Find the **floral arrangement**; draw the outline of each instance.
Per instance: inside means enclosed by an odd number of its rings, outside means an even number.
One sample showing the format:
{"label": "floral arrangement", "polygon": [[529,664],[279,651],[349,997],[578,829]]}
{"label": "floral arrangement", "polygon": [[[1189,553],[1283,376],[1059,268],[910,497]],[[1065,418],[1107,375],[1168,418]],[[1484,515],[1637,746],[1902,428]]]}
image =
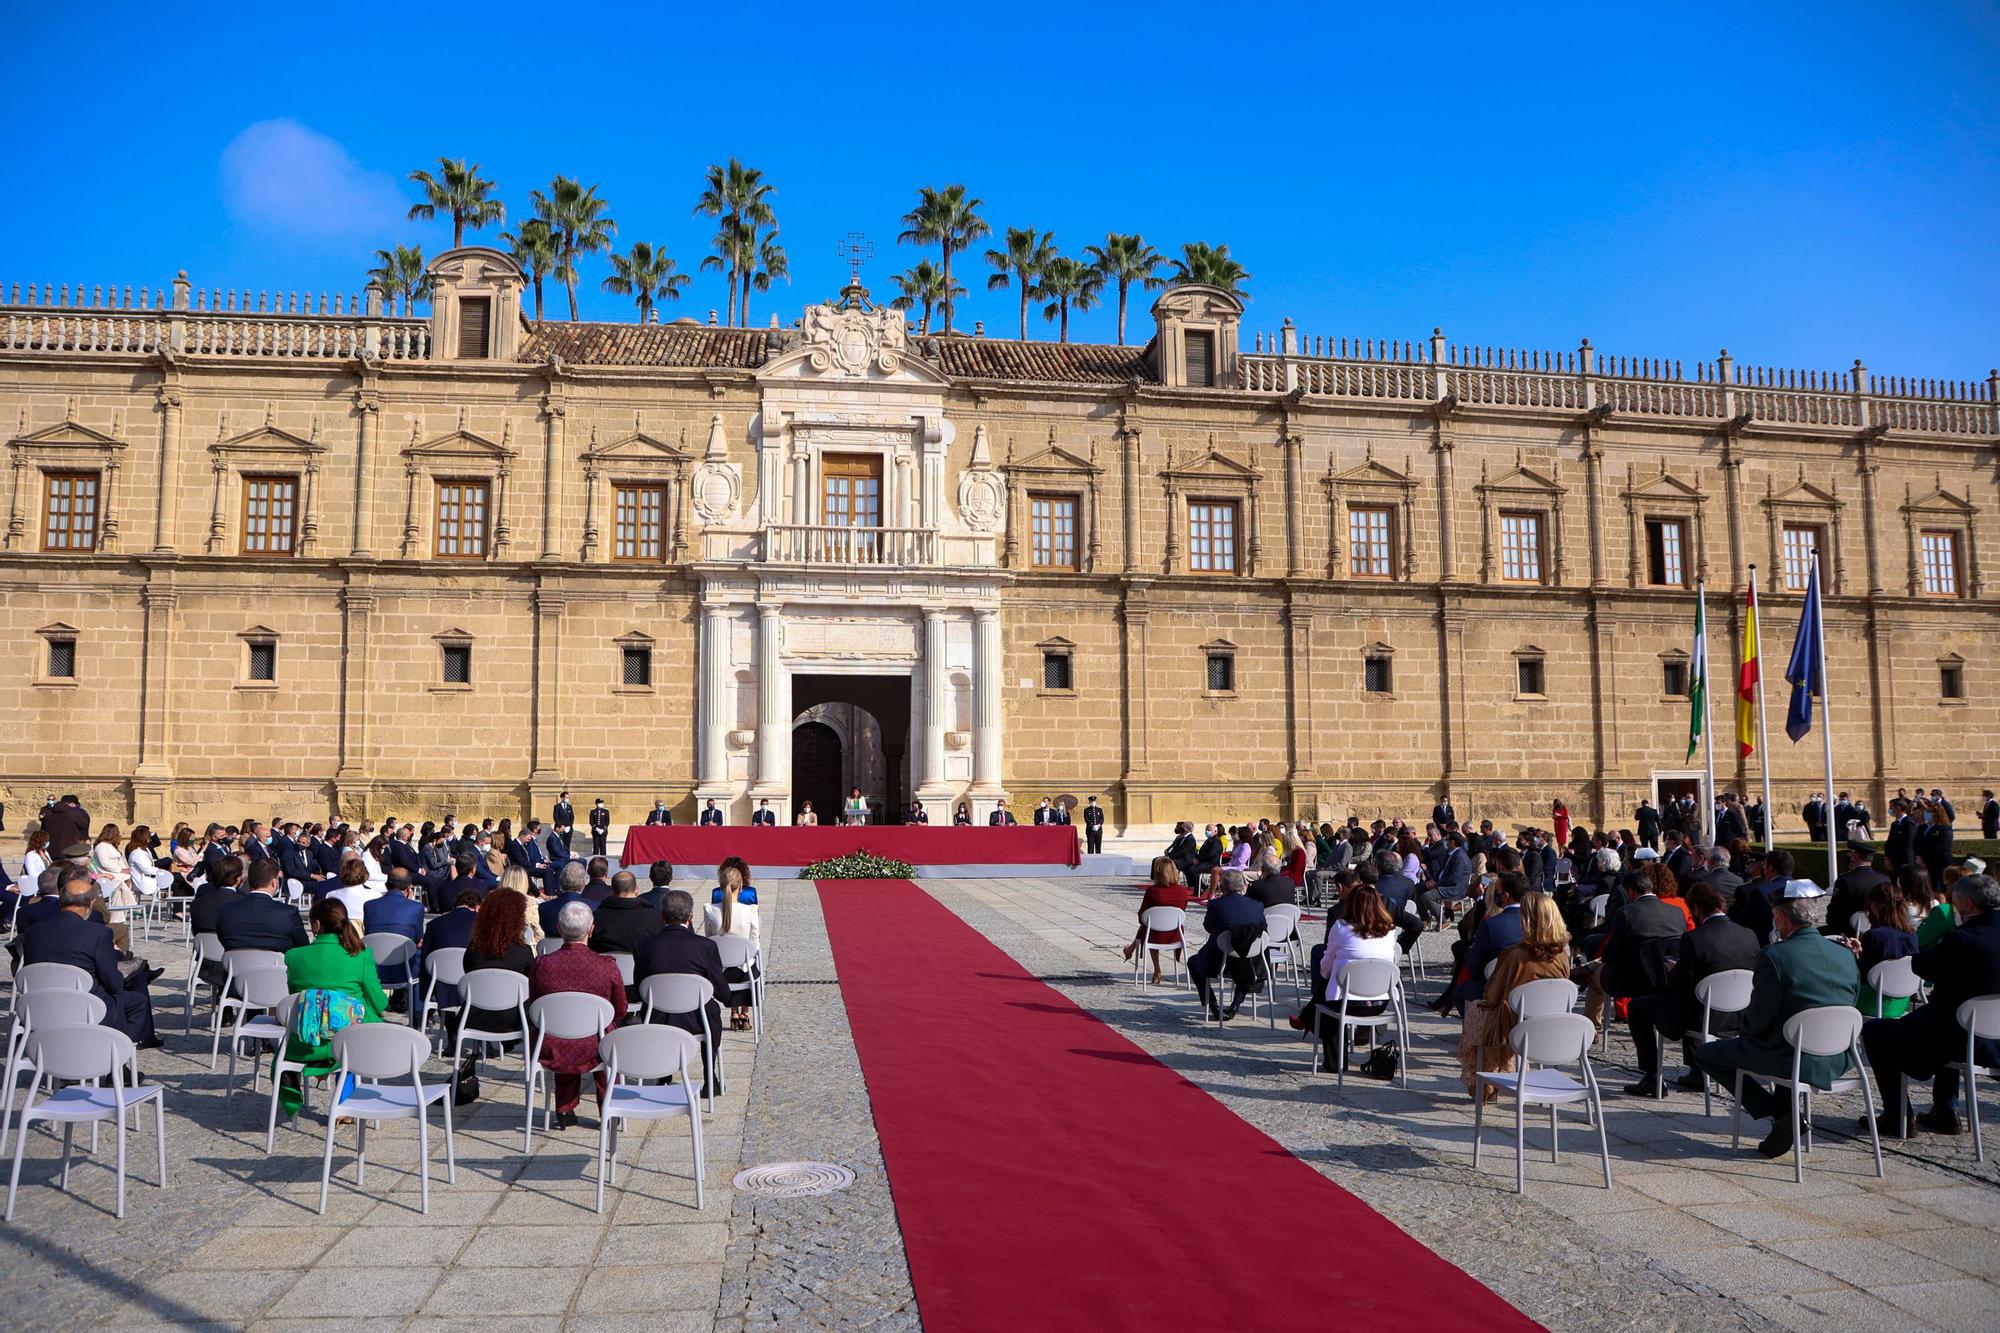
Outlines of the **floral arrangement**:
{"label": "floral arrangement", "polygon": [[824,859],[804,867],[799,872],[800,879],[901,879],[913,877],[914,869],[909,863],[875,854],[865,849],[846,855]]}

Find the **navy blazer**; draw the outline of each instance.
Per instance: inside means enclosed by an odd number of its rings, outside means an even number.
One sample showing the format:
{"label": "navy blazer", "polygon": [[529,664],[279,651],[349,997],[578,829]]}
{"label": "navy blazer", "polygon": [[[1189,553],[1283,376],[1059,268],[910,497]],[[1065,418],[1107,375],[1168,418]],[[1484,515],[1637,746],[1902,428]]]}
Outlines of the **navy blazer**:
{"label": "navy blazer", "polygon": [[17,935],[23,935],[34,926],[61,914],[59,898],[54,895],[44,897],[37,897],[19,907],[16,920]]}
{"label": "navy blazer", "polygon": [[272,840],[272,849],[277,856],[284,876],[289,879],[296,879],[303,885],[317,877],[312,867],[308,865],[302,850],[297,842],[280,834]]}
{"label": "navy blazer", "polygon": [[553,807],[552,816],[552,824],[561,827],[573,827],[575,822],[573,805],[568,802],[559,802]]}
{"label": "navy blazer", "polygon": [[[477,914],[474,909],[460,907],[433,918],[425,929],[420,945],[423,971],[428,985],[429,962],[437,950],[469,947]],[[432,994],[433,1002],[444,1008],[458,1007],[460,1000],[457,986],[440,983]]]}
{"label": "navy blazer", "polygon": [[341,850],[330,842],[322,840],[314,845],[312,849],[314,863],[322,877],[332,877],[337,875],[341,858]]}
{"label": "navy blazer", "polygon": [[533,874],[547,864],[546,854],[536,840],[523,835],[510,841],[506,848],[505,855],[510,864],[518,865]]}
{"label": "navy blazer", "polygon": [[74,966],[89,974],[92,980],[91,993],[106,1003],[109,1016],[120,1011],[114,996],[125,988],[126,982],[120,970],[110,928],[102,922],[58,910],[54,916],[41,921],[22,935],[22,955],[24,964],[51,962]]}
{"label": "navy blazer", "polygon": [[[634,952],[635,983],[654,975],[693,974],[709,980],[714,999],[709,1002],[709,1020],[716,1025],[713,1035],[720,1041],[720,1013],[716,1005],[726,1000],[729,989],[715,941],[698,934],[689,926],[668,926],[643,942]],[[701,1030],[693,1014],[658,1020],[698,1034]]]}
{"label": "navy blazer", "polygon": [[420,940],[424,929],[424,908],[413,899],[400,893],[390,892],[371,900],[364,909],[363,934],[390,933],[402,935],[414,941]]}
{"label": "navy blazer", "polygon": [[720,808],[702,810],[698,823],[703,826],[720,826],[725,822],[723,813]]}
{"label": "navy blazer", "polygon": [[[1965,1030],[1957,1023],[1956,1008],[1967,999],[2000,993],[2000,911],[1987,911],[1968,919],[1911,960],[1916,975],[1933,985],[1929,1001],[1903,1018],[1884,1021],[1897,1023],[1918,1056],[1910,1066],[1920,1077],[1944,1062],[1964,1059]],[[2000,1064],[2000,1041],[1982,1038],[1977,1052],[1981,1064]]]}
{"label": "navy blazer", "polygon": [[752,826],[776,826],[776,812],[768,809],[759,809],[752,812]]}
{"label": "navy blazer", "polygon": [[234,902],[241,896],[236,890],[205,882],[196,892],[190,905],[191,927],[192,933],[218,933],[218,917],[222,908]]}
{"label": "navy blazer", "polygon": [[202,859],[202,865],[205,874],[212,876],[217,865],[226,857],[233,854],[219,842],[211,842],[204,851]]}
{"label": "navy blazer", "polygon": [[225,949],[250,948],[281,952],[310,943],[297,908],[262,892],[237,893],[218,910],[216,930]]}
{"label": "navy blazer", "polygon": [[663,808],[649,811],[645,820],[646,826],[667,826],[672,824],[672,812]]}
{"label": "navy blazer", "polygon": [[268,847],[264,842],[251,838],[246,838],[243,843],[242,852],[253,862],[271,857],[271,853]]}
{"label": "navy blazer", "polygon": [[588,906],[588,900],[579,893],[565,892],[547,899],[539,906],[539,921],[545,936],[554,938],[559,937],[558,916],[562,908],[573,902],[580,902]]}
{"label": "navy blazer", "polygon": [[1203,925],[1210,937],[1197,954],[1205,957],[1208,973],[1212,975],[1219,971],[1225,946],[1225,935],[1246,930],[1262,930],[1265,924],[1264,905],[1241,893],[1220,893],[1212,900],[1205,915]]}
{"label": "navy blazer", "polygon": [[423,870],[422,862],[415,848],[409,843],[400,840],[388,842],[384,852],[390,868],[401,868],[407,870],[414,876],[421,874]]}
{"label": "navy blazer", "polygon": [[1454,989],[1453,998],[1468,1003],[1483,995],[1485,984],[1485,966],[1508,948],[1520,943],[1523,933],[1519,905],[1510,903],[1503,910],[1485,915],[1476,931],[1466,958],[1467,977]]}

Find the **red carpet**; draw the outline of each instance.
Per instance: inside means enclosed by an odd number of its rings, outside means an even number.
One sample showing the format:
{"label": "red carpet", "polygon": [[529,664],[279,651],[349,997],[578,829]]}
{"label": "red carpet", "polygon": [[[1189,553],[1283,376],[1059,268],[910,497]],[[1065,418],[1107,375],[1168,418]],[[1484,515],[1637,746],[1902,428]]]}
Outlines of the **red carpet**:
{"label": "red carpet", "polygon": [[1022,967],[917,886],[905,881],[821,881],[818,886],[843,994],[871,1100],[926,1333],[978,1330],[1291,1330],[1332,1322],[1351,1327],[1506,1330],[1538,1327],[1511,1306]]}

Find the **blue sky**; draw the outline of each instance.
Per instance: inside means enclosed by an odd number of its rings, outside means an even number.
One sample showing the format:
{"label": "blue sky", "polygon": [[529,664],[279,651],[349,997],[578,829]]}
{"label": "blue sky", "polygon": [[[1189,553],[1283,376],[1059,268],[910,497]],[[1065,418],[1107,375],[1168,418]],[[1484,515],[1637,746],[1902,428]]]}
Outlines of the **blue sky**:
{"label": "blue sky", "polygon": [[[798,5],[777,1],[738,9],[490,4],[461,15],[410,3],[378,18],[308,7],[14,5],[0,19],[10,70],[0,90],[0,161],[14,204],[0,213],[0,281],[162,283],[183,267],[199,286],[353,291],[378,245],[448,246],[448,224],[404,221],[409,172],[445,155],[475,159],[499,181],[513,220],[555,173],[599,183],[625,244],[643,238],[694,270],[714,225],[690,214],[705,166],[736,154],[773,182],[794,280],[754,299],[753,323],[833,294],[843,276],[834,245],[850,229],[874,238],[867,279],[879,298],[922,252],[894,241],[918,185],[965,182],[997,234],[1010,224],[1050,229],[1070,254],[1112,230],[1140,232],[1163,252],[1194,238],[1228,245],[1252,274],[1249,328],[1274,329],[1287,314],[1308,334],[1417,338],[1439,324],[1453,341],[1649,355],[1842,369],[1859,356],[1878,372],[1982,379],[2000,355],[2000,6],[1944,3],[1903,7],[1433,6],[1057,7]],[[959,322],[1011,333],[1015,306],[974,255]],[[584,264],[585,318],[632,318],[630,301],[599,291],[599,256]],[[700,273],[670,318],[724,305],[721,279]],[[1110,341],[1109,308],[1075,319],[1073,337]]]}

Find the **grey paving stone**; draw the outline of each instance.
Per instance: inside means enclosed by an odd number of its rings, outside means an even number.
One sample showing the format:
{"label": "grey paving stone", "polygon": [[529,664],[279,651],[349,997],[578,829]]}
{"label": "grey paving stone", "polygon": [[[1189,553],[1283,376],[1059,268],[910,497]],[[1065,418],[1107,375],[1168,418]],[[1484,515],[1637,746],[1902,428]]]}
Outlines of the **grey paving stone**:
{"label": "grey paving stone", "polygon": [[521,1267],[547,1265],[577,1266],[591,1263],[605,1234],[602,1226],[592,1223],[575,1225],[490,1225],[479,1228],[459,1255],[458,1264],[468,1267]]}
{"label": "grey paving stone", "polygon": [[297,1317],[403,1315],[416,1310],[444,1271],[439,1267],[320,1267],[299,1276],[296,1282],[268,1311],[274,1317]]}
{"label": "grey paving stone", "polygon": [[1935,1325],[1915,1323],[1910,1314],[1860,1291],[1844,1290],[1752,1297],[1744,1303],[1786,1328],[1806,1333],[1829,1333],[1832,1329],[1845,1333],[1900,1333],[1913,1327],[1931,1327]]}
{"label": "grey paving stone", "polygon": [[1890,1284],[1935,1283],[1949,1280],[1961,1275],[1943,1262],[1885,1243],[1876,1237],[1815,1237],[1806,1239],[1772,1242],[1767,1248],[1837,1277],[1853,1287],[1872,1290]]}
{"label": "grey paving stone", "polygon": [[325,1255],[325,1264],[352,1267],[374,1267],[445,1266],[452,1263],[473,1233],[472,1227],[446,1226],[409,1227],[363,1225],[348,1230]]}
{"label": "grey paving stone", "polygon": [[1992,1329],[2000,1326],[2000,1315],[1996,1315],[1993,1286],[1986,1283],[1968,1279],[1952,1281],[1886,1285],[1872,1289],[1877,1297],[1914,1316],[1944,1329],[1963,1330]]}
{"label": "grey paving stone", "polygon": [[279,1227],[247,1226],[229,1229],[183,1260],[186,1267],[198,1269],[279,1269],[294,1270],[307,1267],[330,1247],[340,1234],[335,1228],[304,1225]]}
{"label": "grey paving stone", "polygon": [[516,1268],[461,1269],[445,1274],[423,1305],[424,1314],[459,1319],[474,1315],[562,1315],[569,1311],[572,1295],[587,1278],[581,1267],[537,1265]]}
{"label": "grey paving stone", "polygon": [[576,1313],[642,1312],[671,1309],[713,1311],[720,1273],[716,1267],[672,1264],[649,1264],[632,1266],[600,1265],[592,1270],[575,1297]]}

